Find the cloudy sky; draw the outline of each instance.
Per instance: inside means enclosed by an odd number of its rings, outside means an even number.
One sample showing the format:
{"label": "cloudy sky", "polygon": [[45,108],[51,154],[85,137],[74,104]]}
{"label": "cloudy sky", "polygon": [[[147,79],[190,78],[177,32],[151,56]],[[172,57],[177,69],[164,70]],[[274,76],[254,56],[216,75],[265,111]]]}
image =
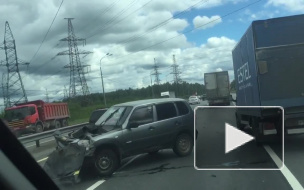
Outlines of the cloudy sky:
{"label": "cloudy sky", "polygon": [[[78,41],[78,50],[83,51],[91,51],[90,55],[80,55],[82,64],[90,65],[86,78],[91,93],[102,92],[99,66],[101,60],[106,92],[118,89],[147,87],[150,83],[150,76],[154,63],[154,57],[159,68],[161,83],[172,81],[171,68],[173,53],[182,73],[181,77],[183,81],[203,83],[203,73],[210,72],[228,70],[230,74],[230,79],[234,80],[231,51],[253,20],[258,20],[298,14],[302,14],[304,10],[304,0],[183,0],[114,0],[110,1],[90,0],[86,1],[80,0],[64,0],[60,9],[61,0],[33,0],[29,1],[19,0],[0,0],[0,39],[4,39],[5,22],[8,21],[16,42],[18,58],[22,60],[30,62],[30,67],[20,66],[23,81],[29,100],[40,99],[45,99],[45,89],[49,91],[50,98],[54,99],[63,98],[63,88],[69,86],[69,70],[63,67],[69,64],[69,56],[55,56],[60,52],[68,50],[67,41],[59,41],[68,36],[68,22],[63,18],[75,18],[72,22],[76,36],[85,39],[85,43]],[[0,60],[5,59],[4,51],[0,49]],[[47,32],[55,16],[59,8],[58,14],[52,25],[51,29]],[[5,73],[5,67],[1,67],[0,72]],[[108,53],[113,56],[104,56]]]}

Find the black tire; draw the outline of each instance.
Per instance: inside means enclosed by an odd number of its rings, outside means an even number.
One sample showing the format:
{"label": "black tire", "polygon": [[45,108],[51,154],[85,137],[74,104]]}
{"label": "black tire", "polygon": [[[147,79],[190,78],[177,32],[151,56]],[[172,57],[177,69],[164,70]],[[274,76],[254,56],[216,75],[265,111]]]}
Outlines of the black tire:
{"label": "black tire", "polygon": [[57,129],[61,128],[61,122],[57,120],[55,122],[55,128]]}
{"label": "black tire", "polygon": [[105,149],[98,152],[97,153],[95,157],[95,168],[96,168],[98,173],[103,176],[111,176],[116,169],[118,168],[119,164],[119,160],[118,156],[113,150],[109,149]]}
{"label": "black tire", "polygon": [[155,155],[160,151],[158,150],[154,151],[148,152],[149,155]]}
{"label": "black tire", "polygon": [[41,123],[37,123],[39,124],[36,124],[35,131],[37,133],[43,132],[43,125]]}
{"label": "black tire", "polygon": [[252,123],[253,133],[255,137],[255,141],[257,146],[262,146],[263,144],[263,136],[259,131],[259,122],[258,118],[252,118]]}
{"label": "black tire", "polygon": [[68,121],[64,119],[64,120],[61,121],[61,126],[64,127],[68,126]]}
{"label": "black tire", "polygon": [[181,133],[183,134],[178,135],[175,142],[173,149],[174,153],[181,157],[190,155],[193,149],[193,139],[190,135],[186,133]]}

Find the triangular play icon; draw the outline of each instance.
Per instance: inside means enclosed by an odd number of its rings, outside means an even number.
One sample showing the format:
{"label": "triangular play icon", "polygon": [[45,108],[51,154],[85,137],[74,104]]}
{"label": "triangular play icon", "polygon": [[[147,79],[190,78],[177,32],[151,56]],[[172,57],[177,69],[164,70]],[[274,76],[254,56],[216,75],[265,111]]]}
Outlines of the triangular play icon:
{"label": "triangular play icon", "polygon": [[226,123],[225,124],[225,153],[227,153],[244,144],[254,139],[254,137],[243,132],[244,131],[239,130],[236,128]]}

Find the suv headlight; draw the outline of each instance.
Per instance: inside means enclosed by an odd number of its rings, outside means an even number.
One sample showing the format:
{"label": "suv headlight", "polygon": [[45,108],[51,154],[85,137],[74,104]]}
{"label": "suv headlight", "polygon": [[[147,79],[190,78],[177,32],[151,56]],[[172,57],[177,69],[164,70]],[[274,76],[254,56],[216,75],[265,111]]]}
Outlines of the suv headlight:
{"label": "suv headlight", "polygon": [[87,149],[88,149],[90,145],[90,141],[88,140],[79,140],[77,143],[78,145],[86,148]]}

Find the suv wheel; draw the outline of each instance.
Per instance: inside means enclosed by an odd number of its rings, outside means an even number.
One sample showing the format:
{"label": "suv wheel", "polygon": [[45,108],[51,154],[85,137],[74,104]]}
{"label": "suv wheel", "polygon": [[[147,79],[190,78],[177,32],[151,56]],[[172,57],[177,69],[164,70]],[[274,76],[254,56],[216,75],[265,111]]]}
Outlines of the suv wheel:
{"label": "suv wheel", "polygon": [[183,134],[178,135],[176,139],[175,144],[173,148],[174,153],[178,155],[179,156],[186,156],[191,154],[193,147],[193,140],[191,136],[190,135],[186,133],[181,133]]}
{"label": "suv wheel", "polygon": [[112,175],[114,171],[118,168],[119,164],[119,159],[117,155],[113,150],[109,149],[104,149],[97,153],[96,157],[95,158],[95,166],[99,174],[104,176],[108,176]]}

